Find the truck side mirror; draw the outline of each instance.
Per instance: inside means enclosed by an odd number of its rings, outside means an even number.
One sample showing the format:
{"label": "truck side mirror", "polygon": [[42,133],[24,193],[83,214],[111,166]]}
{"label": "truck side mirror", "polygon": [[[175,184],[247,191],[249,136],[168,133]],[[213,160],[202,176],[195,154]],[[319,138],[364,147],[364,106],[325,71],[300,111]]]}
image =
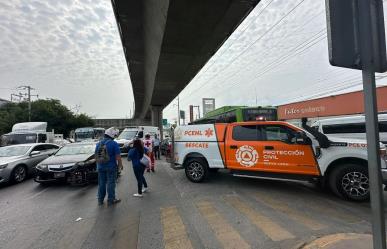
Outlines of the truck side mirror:
{"label": "truck side mirror", "polygon": [[297,132],[295,137],[296,139],[296,144],[308,145],[312,144],[312,141],[311,140],[304,132],[300,131],[298,132]]}

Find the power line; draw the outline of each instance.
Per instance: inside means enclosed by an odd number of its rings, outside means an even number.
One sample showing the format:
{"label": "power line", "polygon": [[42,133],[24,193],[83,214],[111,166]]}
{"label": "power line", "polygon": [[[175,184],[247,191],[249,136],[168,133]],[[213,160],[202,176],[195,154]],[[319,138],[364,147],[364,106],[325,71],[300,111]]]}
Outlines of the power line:
{"label": "power line", "polygon": [[[222,48],[223,51],[222,54],[216,56],[222,57],[231,47],[231,46],[235,44],[236,43],[229,42],[228,47],[226,48]],[[271,0],[266,6],[262,8],[262,9],[255,18],[257,19],[266,9],[269,5],[271,5],[274,0]],[[240,36],[242,36],[245,32],[251,25],[255,23],[255,20],[252,20],[241,32],[239,35]],[[205,70],[206,71],[200,72],[201,75],[204,74],[215,64],[216,60],[212,60],[212,61],[211,65],[207,66]],[[200,79],[200,74],[199,77]]]}
{"label": "power line", "polygon": [[[304,48],[306,47],[306,49],[310,48],[311,46],[307,47],[306,46],[308,45],[312,43],[312,45],[316,44],[324,38],[325,33],[326,29],[325,28],[316,33],[311,39],[306,41],[307,42],[302,42],[294,47],[293,49],[283,56],[273,61],[262,69],[257,75],[253,76],[254,80],[255,80],[260,77],[274,68],[276,68],[288,60],[293,58],[299,54],[299,52],[304,52],[305,50]],[[223,92],[228,91],[233,87],[234,87],[241,83],[239,82],[232,84],[221,91]],[[299,49],[303,49],[303,50],[299,51]],[[296,54],[291,54],[294,53]],[[250,80],[245,80],[248,81]]]}
{"label": "power line", "polygon": [[[305,0],[302,0],[296,5],[288,12],[282,17],[264,33],[255,40],[248,46],[244,49],[236,56],[223,68],[216,74],[207,81],[210,81],[216,77],[226,69],[236,60],[244,54],[249,49],[255,44],[268,34],[271,31],[278,26],[281,22],[298,8]],[[206,82],[200,86],[196,91],[199,91],[202,87],[206,85]]]}
{"label": "power line", "polygon": [[20,95],[22,95],[27,96],[28,106],[28,116],[30,122],[31,120],[31,97],[34,96],[38,97],[38,95],[33,95],[31,94],[31,90],[35,90],[35,89],[28,85],[23,85],[16,88],[18,89],[25,90],[28,92],[23,94],[20,93]]}

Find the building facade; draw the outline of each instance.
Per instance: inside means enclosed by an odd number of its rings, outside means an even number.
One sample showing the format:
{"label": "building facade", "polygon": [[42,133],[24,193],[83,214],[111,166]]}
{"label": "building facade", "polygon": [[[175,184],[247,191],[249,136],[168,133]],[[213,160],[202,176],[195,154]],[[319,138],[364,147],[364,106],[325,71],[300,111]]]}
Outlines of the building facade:
{"label": "building facade", "polygon": [[[341,116],[347,116],[359,114],[364,114],[364,98],[363,91],[357,91],[348,93],[310,100],[287,104],[278,106],[278,116],[279,120],[284,120],[299,125],[301,118],[306,116],[310,121],[326,118]],[[377,87],[377,104],[379,113],[387,112],[387,86]]]}

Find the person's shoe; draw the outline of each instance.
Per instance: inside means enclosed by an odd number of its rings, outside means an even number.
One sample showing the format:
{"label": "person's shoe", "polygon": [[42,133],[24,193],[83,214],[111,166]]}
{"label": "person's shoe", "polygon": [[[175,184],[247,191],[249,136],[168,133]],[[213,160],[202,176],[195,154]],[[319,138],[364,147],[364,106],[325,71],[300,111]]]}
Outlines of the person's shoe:
{"label": "person's shoe", "polygon": [[98,201],[98,206],[102,206],[104,204],[103,201]]}
{"label": "person's shoe", "polygon": [[143,188],[142,191],[142,193],[149,192],[148,188]]}
{"label": "person's shoe", "polygon": [[143,195],[141,194],[136,193],[132,195],[135,197],[143,197]]}
{"label": "person's shoe", "polygon": [[114,199],[113,201],[109,201],[108,204],[108,206],[116,204],[122,201],[120,200],[122,199]]}

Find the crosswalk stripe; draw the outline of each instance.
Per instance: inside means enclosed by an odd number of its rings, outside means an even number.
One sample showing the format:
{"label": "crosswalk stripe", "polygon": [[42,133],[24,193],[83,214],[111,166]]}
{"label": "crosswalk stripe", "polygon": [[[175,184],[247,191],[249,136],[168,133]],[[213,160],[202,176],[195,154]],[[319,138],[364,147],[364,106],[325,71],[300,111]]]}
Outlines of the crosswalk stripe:
{"label": "crosswalk stripe", "polygon": [[259,201],[260,201],[276,210],[286,214],[288,217],[302,224],[310,229],[314,230],[318,230],[322,229],[326,227],[326,225],[322,224],[311,218],[307,216],[306,215],[306,214],[292,208],[284,201],[277,200],[265,193],[260,193],[255,195],[255,198]]}
{"label": "crosswalk stripe", "polygon": [[228,203],[240,212],[244,214],[247,218],[268,236],[271,240],[275,241],[279,241],[287,239],[295,238],[295,236],[279,225],[274,222],[270,219],[252,208],[247,204],[242,201],[237,197],[228,196],[224,198],[226,201]]}
{"label": "crosswalk stripe", "polygon": [[247,244],[237,231],[228,223],[209,201],[202,201],[197,204],[197,206],[201,214],[204,216],[211,228],[214,232],[218,240],[222,245],[226,249],[249,249],[251,248],[249,244]]}
{"label": "crosswalk stripe", "polygon": [[189,249],[193,249],[191,242],[187,235],[184,223],[183,222],[175,205],[170,207],[161,208],[161,220],[163,228],[163,237],[164,241],[165,249],[182,249],[180,248]]}

